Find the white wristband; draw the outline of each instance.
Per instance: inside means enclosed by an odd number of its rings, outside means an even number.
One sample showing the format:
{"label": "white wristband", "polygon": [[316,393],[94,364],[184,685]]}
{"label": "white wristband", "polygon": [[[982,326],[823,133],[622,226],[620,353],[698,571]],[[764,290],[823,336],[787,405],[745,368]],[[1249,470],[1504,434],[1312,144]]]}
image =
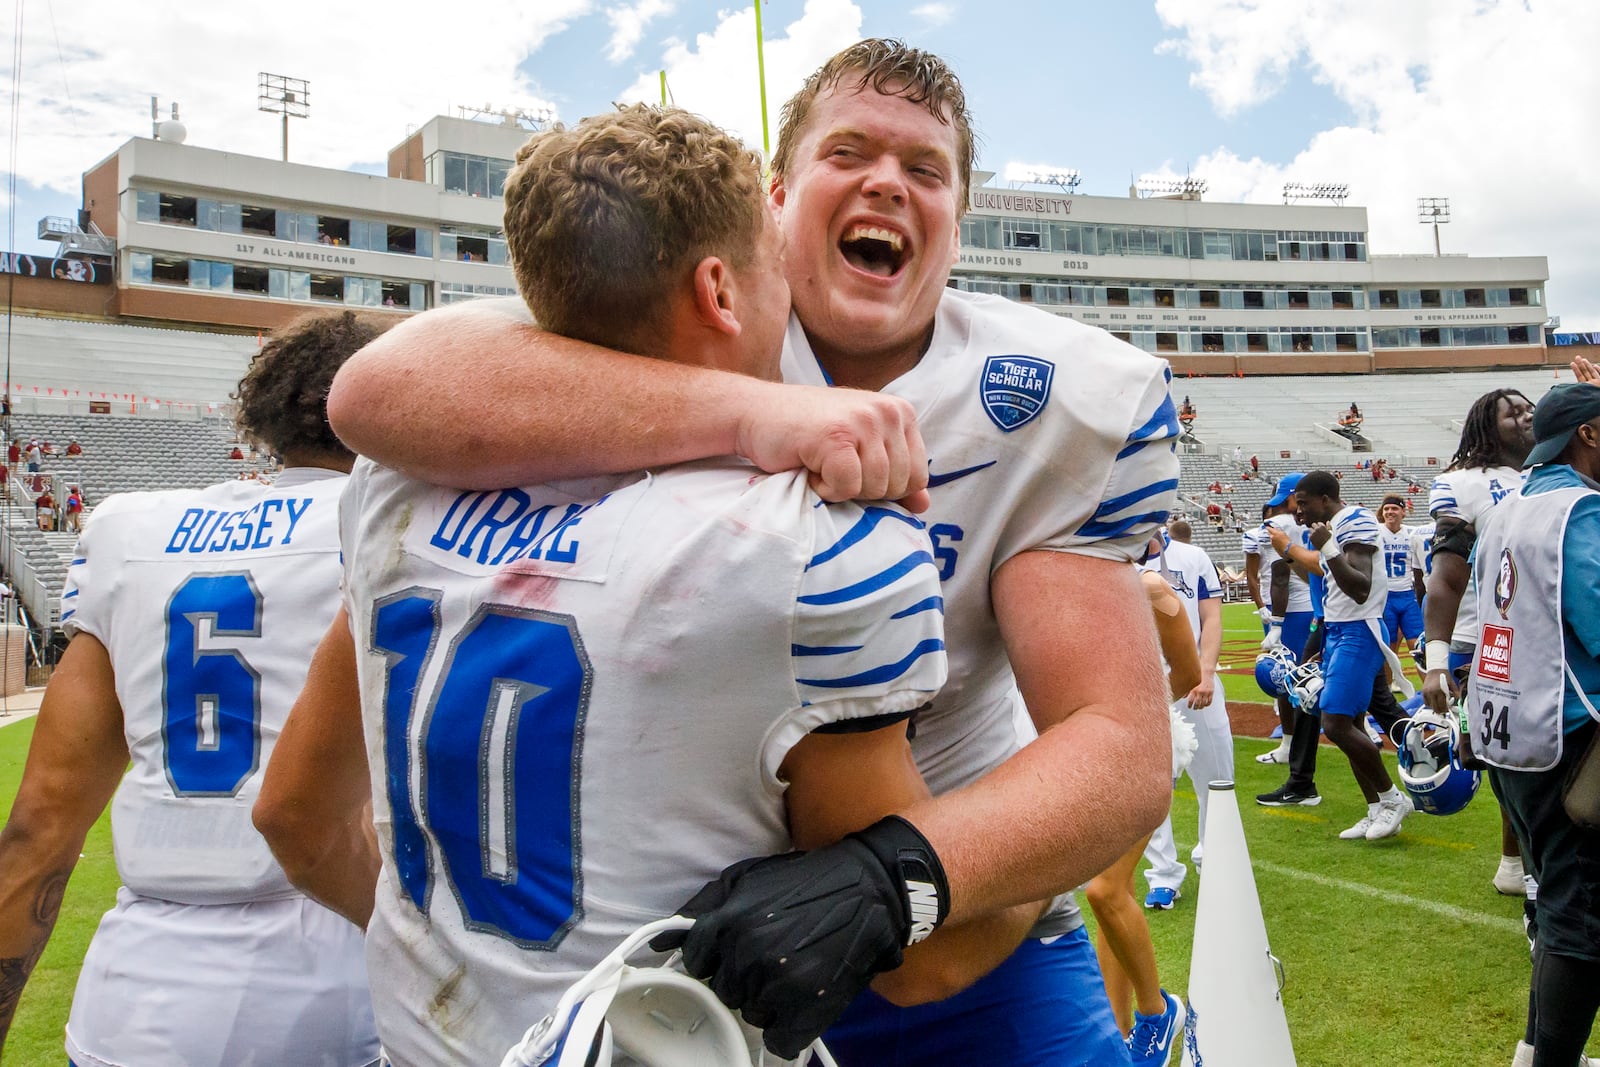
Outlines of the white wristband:
{"label": "white wristband", "polygon": [[1319,549],[1319,553],[1324,560],[1331,560],[1338,557],[1342,554],[1342,550],[1334,536],[1330,536]]}
{"label": "white wristband", "polygon": [[1450,642],[1443,640],[1428,640],[1425,647],[1425,660],[1428,672],[1437,671],[1448,671],[1449,667],[1450,647]]}

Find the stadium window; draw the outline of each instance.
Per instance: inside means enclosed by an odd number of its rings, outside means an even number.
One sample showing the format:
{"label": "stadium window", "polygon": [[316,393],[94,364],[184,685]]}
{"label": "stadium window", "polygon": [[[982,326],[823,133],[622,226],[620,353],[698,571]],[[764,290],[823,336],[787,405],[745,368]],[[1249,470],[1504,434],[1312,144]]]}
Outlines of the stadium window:
{"label": "stadium window", "polygon": [[1526,306],[1529,304],[1528,289],[1523,287],[1513,287],[1508,290],[1509,304],[1512,306]]}
{"label": "stadium window", "polygon": [[487,198],[489,194],[488,171],[488,158],[475,156],[466,158],[466,176],[467,192],[470,196]]}
{"label": "stadium window", "polygon": [[1131,334],[1126,331],[1111,331],[1112,336],[1117,339],[1126,343],[1131,343]]}
{"label": "stadium window", "polygon": [[351,245],[351,220],[334,217],[319,217],[317,221],[316,234],[318,243],[346,246]]}
{"label": "stadium window", "polygon": [[1243,307],[1246,309],[1265,309],[1265,294],[1260,290],[1243,290]]}
{"label": "stadium window", "polygon": [[1287,293],[1289,310],[1306,310],[1310,308],[1310,296],[1308,291],[1292,290]]}
{"label": "stadium window", "polygon": [[1018,301],[1022,303],[1034,303],[1033,285],[1029,283],[1020,283],[1018,286]]}
{"label": "stadium window", "polygon": [[247,205],[241,207],[241,232],[263,236],[273,237],[277,235],[277,213],[274,209]]}
{"label": "stadium window", "polygon": [[1041,246],[1041,235],[1036,232],[1017,231],[1012,233],[1010,247],[1021,250],[1039,250]]}
{"label": "stadium window", "polygon": [[1200,338],[1202,351],[1207,353],[1222,352],[1224,348],[1224,336],[1220,333],[1213,332],[1211,333],[1201,333]]}
{"label": "stadium window", "polygon": [[1401,346],[1402,342],[1401,330],[1395,329],[1387,329],[1379,328],[1372,331],[1374,347],[1392,348]]}
{"label": "stadium window", "polygon": [[1257,231],[1246,234],[1246,251],[1248,260],[1261,261],[1264,255],[1263,246],[1263,235]]}
{"label": "stadium window", "polygon": [[246,293],[265,296],[269,294],[269,269],[243,265],[236,265],[233,272],[233,290],[237,293]]}
{"label": "stadium window", "polygon": [[512,166],[511,161],[497,158],[491,158],[487,160],[488,170],[489,196],[496,199],[503,197],[503,188]]}
{"label": "stadium window", "polygon": [[1342,352],[1353,352],[1359,350],[1356,333],[1335,333],[1335,350]]}
{"label": "stadium window", "polygon": [[1125,287],[1106,287],[1106,306],[1129,307],[1129,289]]}
{"label": "stadium window", "polygon": [[1292,350],[1297,353],[1308,353],[1314,350],[1312,334],[1303,332],[1296,332],[1291,335],[1292,341]]}
{"label": "stadium window", "polygon": [[345,303],[345,280],[341,275],[317,273],[311,273],[309,277],[309,300],[341,303]]}
{"label": "stadium window", "polygon": [[1310,294],[1311,307],[1315,310],[1331,310],[1333,306],[1333,296],[1331,292],[1326,290],[1312,290]]}
{"label": "stadium window", "polygon": [[1156,343],[1156,351],[1163,352],[1176,352],[1178,348],[1178,335],[1174,332],[1160,332],[1155,335]]}
{"label": "stadium window", "polygon": [[455,258],[463,261],[480,262],[488,262],[488,238],[457,234],[454,239],[457,252]]}
{"label": "stadium window", "polygon": [[1400,308],[1409,310],[1419,308],[1423,306],[1422,302],[1421,291],[1416,289],[1399,290]]}
{"label": "stadium window", "polygon": [[381,284],[381,304],[386,307],[408,309],[412,308],[411,299],[411,283],[384,281]]}
{"label": "stadium window", "polygon": [[1379,310],[1398,309],[1400,305],[1398,289],[1379,289],[1378,294],[1378,306]]}
{"label": "stadium window", "polygon": [[317,216],[311,213],[279,210],[276,214],[277,238],[282,240],[315,243],[319,233],[319,224]]}
{"label": "stadium window", "polygon": [[1171,289],[1154,289],[1154,304],[1158,307],[1162,307],[1171,308],[1175,306],[1174,297],[1174,291]]}
{"label": "stadium window", "polygon": [[1199,302],[1198,306],[1202,308],[1221,308],[1220,291],[1213,289],[1207,290],[1203,289],[1199,291]]}
{"label": "stadium window", "polygon": [[134,284],[152,284],[153,259],[152,254],[135,252],[130,254],[129,263],[130,281]]}
{"label": "stadium window", "polygon": [[135,190],[136,222],[156,223],[160,221],[160,194],[154,190]]}
{"label": "stadium window", "polygon": [[467,165],[465,157],[454,153],[444,153],[444,188],[446,192],[459,193],[467,193]]}
{"label": "stadium window", "polygon": [[1419,332],[1419,343],[1423,346],[1439,346],[1442,341],[1441,329],[1437,328],[1422,328]]}
{"label": "stadium window", "polygon": [[153,259],[151,279],[153,284],[188,286],[190,282],[190,269],[188,259],[158,256]]}
{"label": "stadium window", "polygon": [[1444,306],[1440,290],[1436,289],[1422,289],[1420,292],[1420,306],[1424,308],[1439,308]]}
{"label": "stadium window", "polygon": [[1263,353],[1270,351],[1267,334],[1263,333],[1253,332],[1246,335],[1246,351],[1254,353]]}
{"label": "stadium window", "polygon": [[1278,248],[1278,239],[1276,234],[1272,233],[1265,233],[1262,235],[1263,247],[1263,259],[1266,261],[1276,261],[1279,259]]}
{"label": "stadium window", "polygon": [[1455,329],[1456,343],[1471,347],[1481,347],[1492,343],[1491,329],[1483,327],[1469,327]]}
{"label": "stadium window", "polygon": [[1337,290],[1331,293],[1331,305],[1333,309],[1349,310],[1355,308],[1354,295],[1352,291]]}
{"label": "stadium window", "polygon": [[198,199],[197,204],[197,226],[201,229],[238,234],[242,229],[242,214],[241,205],[204,199]]}
{"label": "stadium window", "polygon": [[1280,240],[1278,246],[1278,252],[1280,260],[1297,261],[1301,259],[1301,246],[1299,242],[1285,242]]}
{"label": "stadium window", "polygon": [[197,222],[197,198],[165,193],[161,193],[159,200],[159,221],[168,224],[195,226]]}
{"label": "stadium window", "polygon": [[1507,344],[1525,344],[1534,343],[1531,335],[1532,327],[1525,325],[1507,327]]}

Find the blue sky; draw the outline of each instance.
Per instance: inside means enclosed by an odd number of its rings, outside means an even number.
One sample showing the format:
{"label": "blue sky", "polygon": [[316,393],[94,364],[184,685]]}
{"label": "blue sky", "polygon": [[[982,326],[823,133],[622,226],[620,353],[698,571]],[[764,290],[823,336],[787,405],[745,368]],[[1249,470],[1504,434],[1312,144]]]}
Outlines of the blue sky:
{"label": "blue sky", "polygon": [[[1600,4],[1589,0],[1067,0],[769,0],[762,6],[772,127],[779,104],[824,57],[860,36],[897,35],[949,58],[965,82],[982,141],[979,165],[1002,173],[1009,162],[1077,168],[1084,193],[1125,196],[1130,177],[1192,173],[1210,182],[1208,198],[1275,202],[1284,180],[1349,182],[1354,203],[1367,208],[1378,252],[1431,252],[1431,235],[1414,221],[1417,196],[1450,196],[1456,219],[1443,235],[1446,252],[1550,256],[1549,304],[1567,328],[1600,328],[1600,251],[1588,237],[1600,193],[1592,131],[1600,128],[1600,69],[1588,52],[1600,35]],[[181,102],[191,144],[275,157],[278,126],[254,108],[257,70],[310,78],[313,116],[291,130],[292,158],[329,167],[375,169],[410,126],[462,104],[545,108],[568,120],[601,110],[614,100],[655,97],[662,67],[677,100],[759,143],[750,5],[692,0],[457,0],[446,20],[433,0],[391,0],[383,5],[279,0],[268,20],[246,5],[83,0],[26,8],[14,247],[36,251],[37,218],[78,207],[78,176],[129,136],[148,134],[149,95]]]}

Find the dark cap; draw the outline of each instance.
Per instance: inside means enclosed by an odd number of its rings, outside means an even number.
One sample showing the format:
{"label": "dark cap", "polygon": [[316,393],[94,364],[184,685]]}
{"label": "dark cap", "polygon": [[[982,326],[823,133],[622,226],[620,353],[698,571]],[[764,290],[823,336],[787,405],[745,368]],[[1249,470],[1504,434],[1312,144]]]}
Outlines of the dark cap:
{"label": "dark cap", "polygon": [[1565,449],[1578,427],[1600,416],[1600,386],[1583,383],[1562,383],[1551,388],[1537,403],[1533,421],[1533,430],[1536,443],[1525,464],[1530,467],[1555,461]]}

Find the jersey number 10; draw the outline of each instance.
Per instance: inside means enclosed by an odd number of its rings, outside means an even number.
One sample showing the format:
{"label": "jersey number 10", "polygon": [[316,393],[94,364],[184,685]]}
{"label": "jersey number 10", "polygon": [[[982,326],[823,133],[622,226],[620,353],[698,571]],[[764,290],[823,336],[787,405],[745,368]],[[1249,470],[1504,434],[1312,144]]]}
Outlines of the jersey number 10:
{"label": "jersey number 10", "polygon": [[[435,841],[465,926],[532,948],[553,947],[579,916],[581,894],[578,825],[579,761],[592,672],[573,619],[568,615],[497,605],[481,605],[449,642],[440,677],[424,704],[419,682],[436,652],[440,636],[439,591],[414,587],[376,602],[369,651],[385,658],[384,761],[398,879],[407,897],[424,915],[429,912],[434,881],[428,839]],[[422,721],[414,743],[412,725],[420,707]],[[416,798],[412,788],[413,760],[418,766]]]}

